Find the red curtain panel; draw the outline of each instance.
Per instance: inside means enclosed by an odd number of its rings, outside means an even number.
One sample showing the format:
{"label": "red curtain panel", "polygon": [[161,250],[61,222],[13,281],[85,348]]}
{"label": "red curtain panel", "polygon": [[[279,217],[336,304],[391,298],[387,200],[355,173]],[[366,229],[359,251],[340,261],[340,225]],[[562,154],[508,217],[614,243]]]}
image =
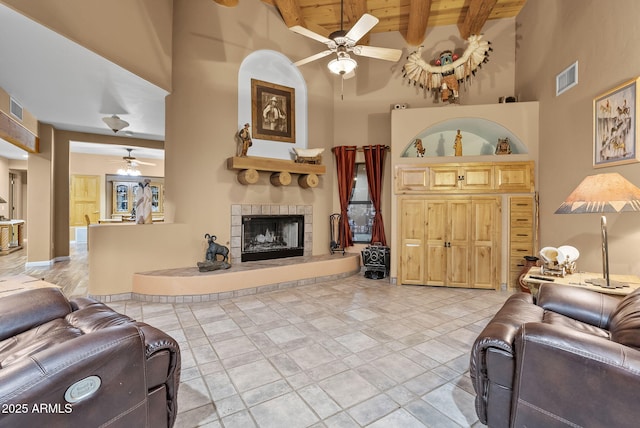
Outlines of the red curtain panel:
{"label": "red curtain panel", "polygon": [[352,237],[348,220],[348,215],[347,211],[352,190],[356,155],[356,146],[338,146],[331,149],[335,156],[338,182],[338,187],[341,212],[338,236],[342,248],[346,248],[353,245]]}
{"label": "red curtain panel", "polygon": [[383,220],[381,210],[381,197],[386,146],[379,145],[371,146],[363,146],[366,168],[367,178],[370,197],[375,209],[375,214],[372,227],[372,234],[371,243],[380,243],[386,247],[386,240]]}

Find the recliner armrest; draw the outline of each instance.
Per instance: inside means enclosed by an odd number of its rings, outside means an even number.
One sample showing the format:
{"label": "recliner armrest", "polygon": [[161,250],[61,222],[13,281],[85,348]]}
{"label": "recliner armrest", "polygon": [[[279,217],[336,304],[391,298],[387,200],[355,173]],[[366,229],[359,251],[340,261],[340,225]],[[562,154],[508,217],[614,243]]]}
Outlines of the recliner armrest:
{"label": "recliner armrest", "polygon": [[640,351],[609,340],[563,326],[540,323],[530,323],[523,326],[515,340],[516,370],[514,385],[514,408],[511,422],[513,426],[558,426],[559,421],[565,426],[609,426],[613,427],[636,426],[640,418],[640,409],[637,405],[637,393],[640,380]]}
{"label": "recliner armrest", "polygon": [[503,426],[509,418],[510,410],[510,393],[504,395],[502,399],[493,397],[490,410],[488,399],[491,391],[511,391],[513,375],[515,364],[513,354],[513,343],[521,325],[527,322],[538,322],[542,320],[544,311],[533,303],[533,297],[526,293],[518,293],[509,297],[503,306],[496,314],[479,335],[472,347],[470,361],[470,375],[476,394],[476,412],[481,422],[493,426]]}
{"label": "recliner armrest", "polygon": [[574,286],[555,284],[542,284],[539,290],[536,304],[546,310],[558,313],[579,321],[584,322],[602,328],[608,328],[611,315],[621,300],[616,297]]}
{"label": "recliner armrest", "polygon": [[65,317],[72,309],[69,303],[59,288],[53,287],[44,287],[28,290],[7,296],[0,299],[0,341],[8,338],[55,319]]}
{"label": "recliner armrest", "polygon": [[[98,426],[105,425],[122,427],[143,426],[147,416],[147,396],[145,363],[146,358],[142,332],[135,324],[131,323],[99,330],[56,345],[19,361],[0,370],[0,404],[13,404],[18,411],[0,416],[0,428],[20,426]],[[65,393],[71,385],[90,376],[95,376],[100,379],[100,386],[95,393],[75,403],[69,403],[65,398]],[[45,411],[41,413],[36,410],[42,405],[47,406]],[[80,394],[88,392],[85,387],[78,390]]]}

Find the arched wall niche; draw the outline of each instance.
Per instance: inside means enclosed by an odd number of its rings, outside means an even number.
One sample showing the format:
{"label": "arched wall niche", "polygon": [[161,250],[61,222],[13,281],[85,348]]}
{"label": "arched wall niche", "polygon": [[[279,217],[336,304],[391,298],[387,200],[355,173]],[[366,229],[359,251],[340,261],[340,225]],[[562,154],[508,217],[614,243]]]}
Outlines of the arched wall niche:
{"label": "arched wall niche", "polygon": [[307,94],[306,82],[297,67],[286,56],[279,52],[270,50],[258,50],[248,55],[241,64],[238,74],[238,131],[247,123],[252,124],[252,92],[251,79],[255,79],[295,89],[295,143],[266,140],[255,138],[252,127],[252,146],[248,152],[248,156],[253,156],[284,159],[293,159],[293,148],[307,148],[308,137]]}
{"label": "arched wall niche", "polygon": [[512,132],[501,124],[487,119],[466,117],[450,119],[437,123],[420,132],[408,142],[403,151],[401,157],[417,157],[418,153],[414,142],[419,138],[425,151],[424,157],[442,157],[455,155],[454,144],[458,129],[462,134],[463,156],[491,156],[495,155],[498,140],[508,138],[512,154],[528,154],[527,146]]}

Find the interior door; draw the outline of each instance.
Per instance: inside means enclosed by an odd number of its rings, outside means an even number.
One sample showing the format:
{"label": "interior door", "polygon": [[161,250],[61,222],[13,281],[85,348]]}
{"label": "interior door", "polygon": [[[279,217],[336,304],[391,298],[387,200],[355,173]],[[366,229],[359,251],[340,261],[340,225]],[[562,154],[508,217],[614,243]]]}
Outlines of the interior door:
{"label": "interior door", "polygon": [[99,191],[100,189],[100,176],[96,175],[71,175],[70,208],[70,226],[85,226],[86,222],[85,215],[88,215],[92,223],[97,223],[100,211]]}

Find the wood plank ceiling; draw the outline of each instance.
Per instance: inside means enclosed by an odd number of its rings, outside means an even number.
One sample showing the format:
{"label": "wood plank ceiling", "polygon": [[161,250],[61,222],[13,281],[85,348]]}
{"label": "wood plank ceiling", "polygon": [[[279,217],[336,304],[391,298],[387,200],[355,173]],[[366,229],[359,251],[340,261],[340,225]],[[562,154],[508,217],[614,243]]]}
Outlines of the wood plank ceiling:
{"label": "wood plank ceiling", "polygon": [[[348,30],[365,12],[376,16],[380,21],[371,32],[376,33],[394,31],[399,31],[409,45],[417,46],[423,43],[427,28],[436,26],[457,25],[462,39],[466,39],[472,34],[479,34],[487,20],[510,18],[516,16],[527,0],[344,0],[344,29]],[[327,37],[332,32],[340,29],[341,0],[261,0],[265,3],[275,6],[287,27],[300,25]],[[236,6],[239,0],[213,0],[217,3],[226,6]],[[368,40],[364,39],[358,44],[367,44]]]}

